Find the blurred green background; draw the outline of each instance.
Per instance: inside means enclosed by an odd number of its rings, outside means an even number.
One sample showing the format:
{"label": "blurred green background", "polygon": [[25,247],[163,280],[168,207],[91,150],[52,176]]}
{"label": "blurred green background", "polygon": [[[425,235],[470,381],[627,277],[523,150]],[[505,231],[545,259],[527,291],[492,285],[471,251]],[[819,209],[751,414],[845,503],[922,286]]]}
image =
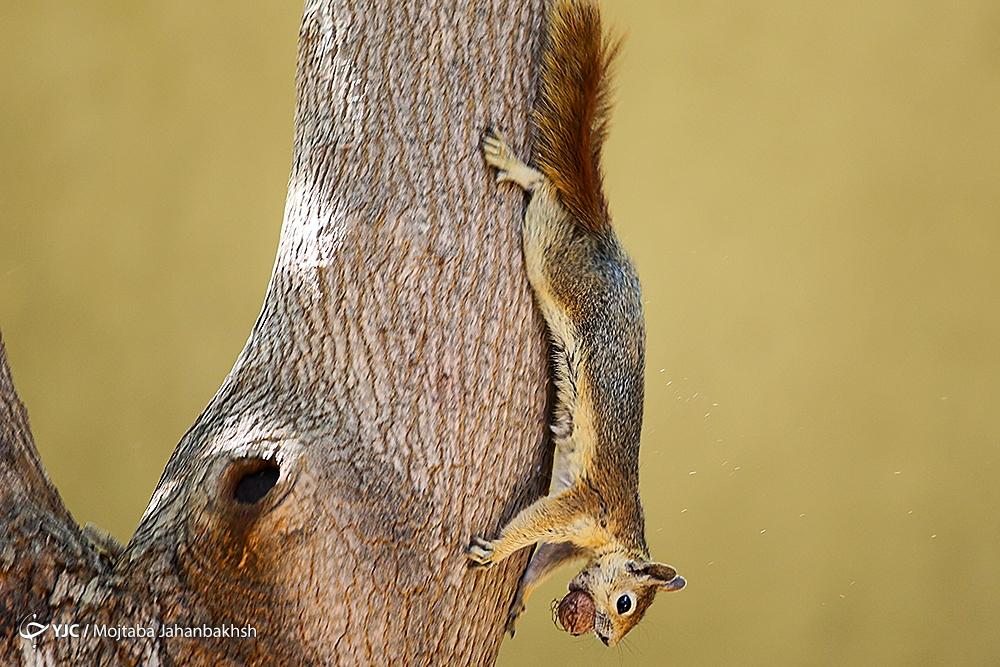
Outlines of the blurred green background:
{"label": "blurred green background", "polygon": [[[704,2],[649,0],[608,4],[609,21],[627,33],[613,133],[606,152],[607,186],[615,221],[644,281],[649,333],[643,487],[652,552],[688,576],[689,590],[662,598],[620,648],[607,650],[591,637],[572,639],[552,628],[548,606],[574,572],[562,571],[531,603],[517,638],[504,644],[500,664],[995,664],[1000,658],[1000,519],[1000,416],[1000,6],[995,2]],[[260,306],[276,246],[290,159],[295,47],[302,3],[172,2],[1,2],[0,22],[0,324],[47,470],[76,517],[129,537],[176,442],[213,394],[242,346]]]}

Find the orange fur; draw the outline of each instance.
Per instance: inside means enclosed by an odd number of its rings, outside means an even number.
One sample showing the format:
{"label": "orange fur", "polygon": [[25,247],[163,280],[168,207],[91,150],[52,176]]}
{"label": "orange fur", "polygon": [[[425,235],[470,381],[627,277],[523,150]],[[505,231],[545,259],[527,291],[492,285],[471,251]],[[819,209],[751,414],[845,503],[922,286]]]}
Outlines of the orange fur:
{"label": "orange fur", "polygon": [[537,165],[556,189],[563,204],[583,228],[598,232],[610,228],[607,205],[603,192],[600,159],[602,145],[607,133],[610,113],[610,69],[620,47],[620,40],[611,38],[602,32],[598,6],[591,0],[555,0],[549,16],[548,39],[542,61],[540,99],[535,114],[537,130]]}

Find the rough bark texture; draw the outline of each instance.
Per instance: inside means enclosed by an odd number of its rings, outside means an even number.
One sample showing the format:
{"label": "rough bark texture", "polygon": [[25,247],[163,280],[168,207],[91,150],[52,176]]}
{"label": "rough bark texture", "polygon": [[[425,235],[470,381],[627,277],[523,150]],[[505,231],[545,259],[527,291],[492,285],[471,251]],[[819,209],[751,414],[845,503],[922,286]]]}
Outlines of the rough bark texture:
{"label": "rough bark texture", "polygon": [[[504,615],[526,554],[488,572],[470,571],[460,555],[472,532],[491,533],[538,493],[544,478],[546,368],[542,326],[533,309],[519,251],[520,198],[494,188],[476,147],[487,124],[501,126],[516,145],[524,146],[542,21],[542,0],[499,0],[467,3],[384,0],[309,0],[300,35],[294,158],[278,255],[262,312],[235,366],[211,403],[176,447],[132,540],[120,554],[104,555],[79,531],[44,474],[0,348],[0,664],[485,664],[494,661],[502,636]],[[39,637],[35,647],[17,629],[34,612],[37,622],[134,627],[253,625],[257,639],[128,639]],[[248,501],[247,489],[277,470],[277,483],[259,499]]]}

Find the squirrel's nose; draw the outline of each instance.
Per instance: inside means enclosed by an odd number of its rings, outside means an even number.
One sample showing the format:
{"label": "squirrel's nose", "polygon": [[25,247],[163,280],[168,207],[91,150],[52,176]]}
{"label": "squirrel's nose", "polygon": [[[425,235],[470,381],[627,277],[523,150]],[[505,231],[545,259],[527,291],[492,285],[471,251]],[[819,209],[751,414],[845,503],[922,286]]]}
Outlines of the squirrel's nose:
{"label": "squirrel's nose", "polygon": [[597,633],[596,633],[599,639],[603,642],[605,646],[610,646],[609,641],[609,637],[601,634],[599,632]]}

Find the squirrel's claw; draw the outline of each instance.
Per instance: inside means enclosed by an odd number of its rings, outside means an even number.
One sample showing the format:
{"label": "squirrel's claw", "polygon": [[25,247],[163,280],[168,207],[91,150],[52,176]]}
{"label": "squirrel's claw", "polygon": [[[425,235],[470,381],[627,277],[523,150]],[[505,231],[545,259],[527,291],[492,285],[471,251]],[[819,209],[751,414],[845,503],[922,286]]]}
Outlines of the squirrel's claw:
{"label": "squirrel's claw", "polygon": [[500,170],[506,170],[512,163],[512,154],[503,138],[495,133],[484,136],[482,144],[482,149],[486,162],[491,166]]}
{"label": "squirrel's claw", "polygon": [[504,134],[494,128],[490,128],[483,137],[483,146],[485,151],[488,147],[494,151],[499,151],[507,142]]}
{"label": "squirrel's claw", "polygon": [[511,151],[504,136],[495,130],[491,130],[484,137],[482,141],[482,150],[486,163],[497,170],[496,181],[499,185],[506,182],[515,183],[523,189],[531,192],[543,181],[543,175],[525,164]]}
{"label": "squirrel's claw", "polygon": [[512,638],[515,636],[516,626],[517,621],[521,614],[525,609],[524,604],[518,604],[511,607],[508,613],[505,629],[507,635]]}
{"label": "squirrel's claw", "polygon": [[493,543],[478,536],[473,536],[472,542],[467,548],[465,552],[466,558],[470,561],[470,565],[474,567],[482,567],[486,568],[490,567],[494,564],[492,558],[494,550]]}

